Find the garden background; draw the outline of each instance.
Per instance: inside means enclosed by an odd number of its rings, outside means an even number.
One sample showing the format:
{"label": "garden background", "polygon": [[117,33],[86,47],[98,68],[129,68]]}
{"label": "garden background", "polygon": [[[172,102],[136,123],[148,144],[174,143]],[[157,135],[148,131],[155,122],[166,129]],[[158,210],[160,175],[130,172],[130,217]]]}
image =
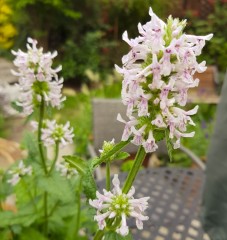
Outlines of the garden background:
{"label": "garden background", "polygon": [[[64,87],[64,93],[67,97],[62,111],[55,113],[55,118],[64,123],[69,120],[74,128],[75,138],[75,152],[82,156],[87,156],[87,145],[92,139],[92,110],[91,101],[93,97],[110,98],[120,98],[121,86],[121,78],[114,70],[114,64],[120,64],[121,58],[128,50],[128,46],[122,40],[122,34],[126,29],[132,38],[137,35],[137,23],[149,21],[147,13],[150,6],[164,21],[169,14],[181,19],[188,18],[187,32],[198,35],[205,35],[212,32],[215,36],[204,49],[201,59],[206,60],[208,65],[215,65],[218,71],[218,77],[215,83],[215,90],[218,94],[225,76],[227,57],[227,1],[222,0],[216,1],[202,0],[198,1],[176,0],[169,1],[163,0],[149,0],[145,1],[137,0],[73,0],[0,0],[0,51],[1,61],[12,62],[13,58],[11,49],[25,48],[25,43],[28,36],[38,40],[39,45],[50,51],[57,50],[59,54],[56,65],[62,64],[62,74],[65,80]],[[194,152],[205,161],[214,122],[216,107],[215,103],[207,104],[201,102],[198,114],[193,118],[196,123],[195,136],[193,140],[184,139],[183,144]],[[7,93],[5,89],[1,91],[0,132],[1,138],[17,141],[23,136],[26,122],[16,115],[5,113],[5,107],[15,95],[12,89]],[[181,152],[175,151],[172,163],[168,163],[166,156],[159,156],[157,165],[175,165],[189,167],[193,166],[191,160]],[[0,84],[3,85],[8,79],[2,76],[0,71]],[[131,166],[123,165],[123,170],[127,170]],[[12,80],[9,63],[8,75]]]}

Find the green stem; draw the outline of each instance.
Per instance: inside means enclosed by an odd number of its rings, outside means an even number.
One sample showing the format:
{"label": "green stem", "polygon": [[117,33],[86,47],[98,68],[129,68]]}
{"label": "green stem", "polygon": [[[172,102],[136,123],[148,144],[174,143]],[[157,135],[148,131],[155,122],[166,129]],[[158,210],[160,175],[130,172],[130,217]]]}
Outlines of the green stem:
{"label": "green stem", "polygon": [[106,164],[106,190],[109,191],[110,191],[110,184],[111,186],[110,181],[110,163],[109,160]]}
{"label": "green stem", "polygon": [[58,206],[60,202],[61,201],[57,201],[51,210],[48,216],[49,217],[53,215],[51,214],[53,214],[55,210]]}
{"label": "green stem", "polygon": [[57,160],[58,159],[59,151],[59,142],[57,142],[55,146],[55,156],[50,169],[48,175],[50,175],[54,168]]}
{"label": "green stem", "polygon": [[46,236],[48,233],[48,212],[47,207],[48,201],[47,203],[48,199],[48,195],[46,191],[44,193],[44,232]]}
{"label": "green stem", "polygon": [[123,189],[122,188],[123,193],[127,194],[128,192],[131,188],[137,174],[141,166],[146,155],[146,153],[143,147],[144,146],[140,146],[140,148],[138,150],[136,157],[134,161],[134,163],[130,171],[124,184]]}
{"label": "green stem", "polygon": [[96,234],[97,235],[95,235],[93,240],[101,240],[102,239],[104,235],[104,231],[102,230],[98,230]]}
{"label": "green stem", "polygon": [[41,138],[42,133],[41,129],[42,130],[43,121],[44,113],[44,98],[42,97],[40,108],[39,118],[38,131],[38,145],[41,159],[43,167],[45,174],[47,174],[48,173],[45,161],[44,153],[43,150],[43,146]]}
{"label": "green stem", "polygon": [[80,210],[81,206],[81,197],[80,193],[81,195],[82,185],[82,179],[80,176],[79,181],[79,185],[77,195],[77,215],[76,219],[75,232],[76,234],[75,239],[77,239],[79,231],[80,224],[81,208]]}
{"label": "green stem", "polygon": [[[119,223],[117,220],[114,225],[115,226],[111,225],[114,223],[114,219],[112,218],[113,219],[108,219],[106,222],[107,227],[105,228],[110,229],[111,229],[111,228],[119,225]],[[101,240],[103,237],[105,233],[105,231],[103,230],[99,230],[95,233],[97,234],[95,235],[93,240]]]}
{"label": "green stem", "polygon": [[[47,166],[46,167],[46,162],[43,150],[43,145],[41,137],[42,133],[42,129],[43,123],[44,114],[45,106],[44,97],[42,96],[40,107],[39,117],[38,130],[38,144],[41,161],[44,171],[44,172],[47,177],[48,173]],[[48,199],[48,195],[46,191],[44,193],[44,232],[47,236],[48,232],[48,202],[47,204]]]}

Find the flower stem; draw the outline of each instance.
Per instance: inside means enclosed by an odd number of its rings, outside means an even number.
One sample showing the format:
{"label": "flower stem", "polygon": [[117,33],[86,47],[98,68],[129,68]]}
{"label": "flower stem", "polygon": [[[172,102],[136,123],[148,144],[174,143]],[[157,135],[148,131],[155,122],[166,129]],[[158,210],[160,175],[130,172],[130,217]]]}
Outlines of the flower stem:
{"label": "flower stem", "polygon": [[48,195],[46,191],[44,193],[44,232],[46,236],[48,233],[48,212],[47,207]]}
{"label": "flower stem", "polygon": [[48,217],[51,217],[54,212],[60,203],[60,201],[58,200],[53,207],[49,213]]}
{"label": "flower stem", "polygon": [[48,175],[50,175],[54,168],[57,160],[58,159],[59,151],[59,142],[57,142],[55,146],[55,156],[50,169],[48,173]]}
{"label": "flower stem", "polygon": [[45,160],[43,149],[43,145],[42,143],[41,136],[42,132],[41,131],[43,123],[44,111],[44,98],[42,97],[41,101],[39,117],[38,132],[38,145],[41,159],[43,168],[46,175],[48,173],[46,165]]}
{"label": "flower stem", "polygon": [[[47,166],[46,167],[46,162],[43,150],[43,145],[41,137],[42,133],[43,120],[44,116],[45,105],[44,101],[44,97],[42,96],[41,100],[39,116],[38,131],[38,144],[40,155],[41,161],[44,171],[44,172],[47,177],[48,173]],[[48,208],[47,204],[48,198],[48,194],[45,190],[44,195],[44,232],[47,236],[48,230]]]}
{"label": "flower stem", "polygon": [[82,177],[79,177],[79,183],[77,195],[77,212],[76,221],[75,230],[76,236],[75,234],[75,239],[77,239],[79,231],[80,223],[81,207],[81,198],[82,182]]}
{"label": "flower stem", "polygon": [[110,191],[110,163],[111,162],[107,161],[106,166],[106,190],[109,191]]}
{"label": "flower stem", "polygon": [[140,146],[140,147],[137,152],[136,159],[135,157],[134,163],[130,171],[124,184],[123,189],[122,188],[123,193],[127,194],[128,192],[131,188],[137,174],[141,166],[146,155],[146,153],[143,147],[144,146]]}
{"label": "flower stem", "polygon": [[98,230],[96,234],[97,235],[95,235],[93,240],[101,240],[104,235],[104,231],[102,230]]}

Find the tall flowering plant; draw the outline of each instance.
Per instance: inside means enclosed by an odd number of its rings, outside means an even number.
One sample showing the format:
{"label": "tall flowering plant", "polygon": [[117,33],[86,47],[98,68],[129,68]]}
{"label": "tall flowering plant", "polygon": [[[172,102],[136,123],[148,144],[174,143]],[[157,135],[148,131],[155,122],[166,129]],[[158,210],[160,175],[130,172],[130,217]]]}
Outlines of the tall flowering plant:
{"label": "tall flowering plant", "polygon": [[[121,142],[115,143],[114,139],[109,142],[104,141],[99,157],[91,160],[84,160],[77,156],[64,156],[65,161],[58,162],[59,149],[71,143],[74,136],[70,123],[58,123],[50,117],[49,108],[60,108],[65,99],[62,95],[63,79],[58,77],[61,67],[53,68],[52,65],[57,53],[44,53],[42,48],[38,48],[36,40],[28,38],[27,52],[20,51],[14,52],[15,57],[14,63],[18,70],[13,72],[19,79],[20,93],[17,104],[25,116],[33,116],[32,126],[36,139],[30,137],[27,142],[28,146],[28,156],[18,164],[13,165],[3,176],[4,193],[0,200],[13,193],[16,198],[15,208],[16,212],[4,211],[3,206],[0,212],[0,227],[8,237],[28,237],[38,239],[106,239],[118,237],[123,239],[131,233],[127,223],[129,218],[134,218],[137,229],[143,229],[143,223],[149,219],[145,212],[149,205],[149,197],[134,198],[135,190],[133,183],[147,153],[155,151],[158,147],[157,142],[165,137],[170,155],[174,148],[179,148],[181,137],[193,137],[194,132],[187,133],[187,125],[195,125],[190,116],[197,112],[198,107],[188,111],[183,109],[187,101],[187,89],[198,86],[199,80],[193,78],[194,73],[206,71],[205,62],[198,63],[196,57],[200,55],[206,40],[211,40],[212,34],[205,36],[193,36],[182,33],[187,21],[180,21],[169,16],[166,24],[154,14],[150,8],[151,21],[144,25],[138,24],[140,36],[134,39],[129,39],[126,31],[123,35],[123,39],[130,45],[130,52],[122,58],[123,67],[116,66],[117,71],[123,76],[122,89],[122,103],[127,106],[126,117],[116,116],[119,121],[125,124]],[[116,173],[112,179],[112,188],[110,174],[112,162],[117,159],[124,159],[129,155],[121,150],[130,142],[138,146],[138,151],[131,169],[122,187]],[[96,183],[93,177],[93,171],[102,163],[106,163],[106,188],[102,193],[97,190]],[[55,148],[53,160],[48,158],[46,153],[49,146]],[[94,219],[97,225],[92,224]],[[85,196],[88,201],[83,201]],[[84,197],[80,197],[82,192]]]}
{"label": "tall flowering plant", "polygon": [[[166,137],[168,150],[170,157],[173,149],[179,148],[181,137],[194,137],[194,132],[187,132],[187,125],[195,125],[190,116],[197,112],[198,106],[191,110],[187,111],[183,109],[187,102],[187,93],[188,89],[198,86],[199,80],[192,77],[197,72],[201,73],[206,70],[205,61],[198,63],[196,58],[201,54],[202,49],[205,45],[205,41],[211,39],[213,35],[199,36],[188,35],[183,32],[187,20],[174,19],[170,16],[165,23],[155,15],[150,8],[149,13],[151,17],[150,21],[143,25],[139,23],[138,28],[140,35],[134,39],[129,39],[127,32],[123,32],[123,39],[130,47],[130,51],[122,59],[123,67],[115,66],[117,71],[123,76],[122,89],[121,95],[123,104],[127,106],[126,116],[128,117],[126,121],[119,113],[117,119],[125,125],[122,137],[122,142],[113,147],[112,153],[131,142],[139,147],[134,163],[121,190],[118,179],[114,177],[113,181],[115,197],[109,190],[108,183],[109,153],[106,153],[107,171],[106,175],[108,191],[104,191],[104,194],[97,193],[97,199],[89,203],[98,210],[95,219],[98,223],[100,231],[96,235],[95,239],[102,239],[105,230],[116,224],[115,230],[120,234],[124,236],[128,235],[128,228],[126,222],[126,218],[131,216],[136,218],[136,224],[139,230],[143,228],[142,221],[149,219],[141,213],[147,208],[148,197],[131,201],[132,192],[134,193],[133,182],[147,153],[154,152],[158,147],[157,142]],[[134,204],[130,205],[132,201]]]}

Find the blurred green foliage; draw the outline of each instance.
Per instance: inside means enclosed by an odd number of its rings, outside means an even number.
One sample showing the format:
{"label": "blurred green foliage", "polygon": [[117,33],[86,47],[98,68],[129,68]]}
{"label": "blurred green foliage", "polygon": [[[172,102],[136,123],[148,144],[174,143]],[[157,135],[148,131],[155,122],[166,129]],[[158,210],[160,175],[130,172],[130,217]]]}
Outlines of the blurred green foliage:
{"label": "blurred green foliage", "polygon": [[67,97],[64,103],[64,107],[59,111],[55,110],[53,111],[54,117],[59,121],[64,123],[70,121],[71,125],[74,129],[74,133],[75,135],[74,140],[76,148],[76,152],[80,155],[83,156],[87,154],[87,146],[88,142],[92,140],[92,98],[96,97],[105,98],[120,98],[121,90],[121,82],[118,74],[114,70],[114,74],[108,74],[105,81],[102,82],[99,75],[95,74],[91,71],[87,74],[91,82],[93,87],[89,88],[86,84],[82,85],[81,92],[67,92],[67,89],[65,89],[64,93]]}
{"label": "blurred green foliage", "polygon": [[211,41],[208,41],[203,51],[203,54],[199,57],[201,61],[202,60],[206,60],[208,64],[216,65],[220,71],[225,72],[227,65],[227,27],[226,29],[227,23],[227,3],[219,0],[214,2],[214,8],[213,12],[208,15],[206,19],[198,19],[197,17],[193,17],[189,11],[186,17],[189,19],[188,31],[194,34],[201,35],[205,35],[211,33],[215,34]]}
{"label": "blurred green foliage", "polygon": [[11,6],[14,13],[12,17],[17,28],[18,34],[13,48],[17,49],[22,47],[28,36],[35,38],[39,41],[39,46],[43,46],[45,50],[57,50],[59,53],[58,61],[63,65],[63,75],[67,81],[69,78],[77,86],[84,82],[89,82],[85,73],[86,69],[90,69],[101,74],[102,78],[105,79],[105,75],[111,71],[115,63],[120,63],[120,59],[128,50],[128,46],[121,39],[122,33],[127,29],[131,38],[138,34],[137,26],[138,22],[144,23],[150,19],[148,13],[150,5],[156,13],[164,19],[170,14],[177,0],[170,1],[160,0],[121,0],[117,1],[109,0],[47,0],[7,0]]}
{"label": "blurred green foliage", "polygon": [[5,137],[5,119],[2,113],[0,111],[0,137]]}

